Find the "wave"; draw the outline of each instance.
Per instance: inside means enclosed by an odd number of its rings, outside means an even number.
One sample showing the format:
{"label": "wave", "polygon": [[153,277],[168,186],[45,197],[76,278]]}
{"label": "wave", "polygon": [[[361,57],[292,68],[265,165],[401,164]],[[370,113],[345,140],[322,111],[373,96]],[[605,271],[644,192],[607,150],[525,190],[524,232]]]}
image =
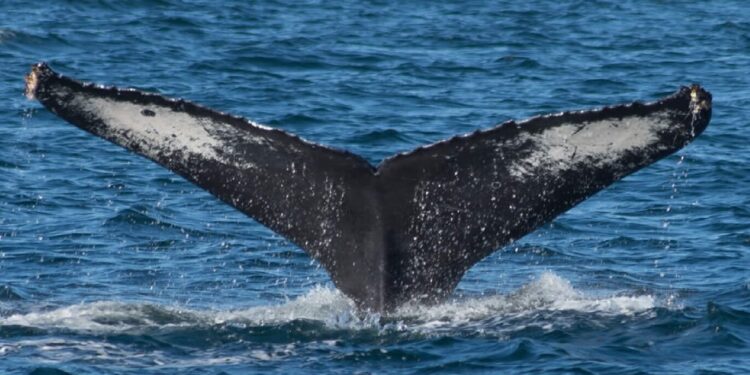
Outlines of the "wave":
{"label": "wave", "polygon": [[12,288],[9,286],[0,284],[0,301],[14,301],[23,300],[23,297]]}
{"label": "wave", "polygon": [[384,129],[368,131],[357,134],[348,138],[349,142],[357,144],[371,145],[374,143],[388,142],[407,141],[411,140],[408,137],[397,130],[388,128],[390,129]]}
{"label": "wave", "polygon": [[6,41],[10,40],[16,37],[16,33],[10,29],[6,29],[0,28],[0,44],[2,44]]}

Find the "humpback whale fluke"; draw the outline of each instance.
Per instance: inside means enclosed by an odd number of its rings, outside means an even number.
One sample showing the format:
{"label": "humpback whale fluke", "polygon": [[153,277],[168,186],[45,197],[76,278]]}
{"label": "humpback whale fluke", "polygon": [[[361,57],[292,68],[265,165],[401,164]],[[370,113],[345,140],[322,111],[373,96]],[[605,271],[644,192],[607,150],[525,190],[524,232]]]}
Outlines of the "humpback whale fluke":
{"label": "humpback whale fluke", "polygon": [[308,142],[297,136],[179,99],[169,99],[156,94],[83,83],[56,73],[40,62],[26,78],[26,95],[39,101],[51,111],[76,126],[163,165],[295,243],[325,267],[336,286],[363,308],[382,312],[410,300],[433,301],[450,294],[466,271],[474,264],[506,244],[521,237],[619,179],[682,148],[705,129],[711,116],[711,95],[697,85],[682,88],[668,97],[646,104],[638,102],[585,111],[567,112],[535,117],[519,122],[512,121],[393,156],[375,167],[357,155]]}

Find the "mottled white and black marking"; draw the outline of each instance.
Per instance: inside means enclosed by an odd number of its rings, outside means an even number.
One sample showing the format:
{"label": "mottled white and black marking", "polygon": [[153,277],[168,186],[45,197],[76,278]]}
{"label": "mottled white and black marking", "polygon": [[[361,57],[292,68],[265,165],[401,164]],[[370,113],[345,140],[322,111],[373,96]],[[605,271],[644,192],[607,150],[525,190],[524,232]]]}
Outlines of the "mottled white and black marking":
{"label": "mottled white and black marking", "polygon": [[327,269],[337,287],[363,307],[383,312],[409,300],[435,301],[451,293],[465,272],[475,263],[511,241],[526,234],[619,179],[684,147],[707,127],[711,114],[711,95],[697,86],[683,87],[673,95],[646,105],[640,102],[586,111],[568,112],[537,117],[520,122],[507,122],[491,129],[457,137],[389,158],[375,168],[357,155],[308,142],[293,135],[185,101],[137,91],[85,84],[55,73],[44,64],[36,64],[27,78],[26,94],[76,126],[144,156],[172,170],[300,246]]}

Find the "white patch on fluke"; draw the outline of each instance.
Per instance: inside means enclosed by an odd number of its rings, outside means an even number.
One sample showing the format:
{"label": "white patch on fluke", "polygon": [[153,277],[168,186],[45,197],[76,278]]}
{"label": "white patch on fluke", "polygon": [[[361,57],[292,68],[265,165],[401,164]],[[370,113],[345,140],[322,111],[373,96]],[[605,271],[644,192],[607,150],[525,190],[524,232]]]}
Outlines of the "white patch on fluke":
{"label": "white patch on fluke", "polygon": [[[222,161],[216,150],[222,146],[223,142],[209,133],[208,129],[217,126],[210,119],[191,116],[183,112],[175,112],[168,108],[134,104],[127,102],[89,97],[82,97],[77,103],[87,112],[101,119],[107,124],[109,135],[122,141],[123,146],[138,145],[145,154],[154,158],[161,153],[174,155],[180,153],[183,157],[187,157],[191,154],[217,161]],[[144,116],[142,111],[152,111],[155,116]]]}
{"label": "white patch on fluke", "polygon": [[256,144],[268,147],[272,145],[262,136],[253,136],[248,132],[242,132],[228,124],[217,122],[207,117],[199,117],[164,106],[144,105],[84,95],[76,99],[72,104],[80,107],[81,111],[99,119],[107,125],[102,135],[127,148],[135,146],[148,157],[158,160],[160,156],[179,158],[186,162],[191,157],[196,157],[202,160],[210,160],[242,169],[255,168],[253,163],[241,157],[232,157],[239,142]]}
{"label": "white patch on fluke", "polygon": [[645,117],[627,117],[620,120],[605,120],[580,124],[563,124],[546,129],[540,133],[522,133],[514,142],[522,143],[532,141],[533,152],[527,157],[514,162],[509,169],[512,177],[523,178],[538,173],[539,168],[553,172],[560,172],[582,162],[597,168],[601,168],[618,163],[627,152],[636,152],[659,143],[658,133],[670,126],[668,113],[664,112]]}

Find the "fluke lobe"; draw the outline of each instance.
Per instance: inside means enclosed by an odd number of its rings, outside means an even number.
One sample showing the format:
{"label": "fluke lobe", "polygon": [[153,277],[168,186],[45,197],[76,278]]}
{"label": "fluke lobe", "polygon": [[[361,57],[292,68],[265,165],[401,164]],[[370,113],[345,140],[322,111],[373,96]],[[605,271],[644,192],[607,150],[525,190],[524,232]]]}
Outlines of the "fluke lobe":
{"label": "fluke lobe", "polygon": [[82,83],[54,72],[45,63],[38,63],[26,78],[26,96],[37,99],[49,110],[78,127],[161,164],[295,243],[325,267],[336,286],[365,310],[387,311],[409,300],[433,302],[451,293],[465,272],[477,262],[513,240],[521,237],[617,180],[684,147],[707,127],[711,114],[711,95],[696,85],[679,89],[675,94],[651,103],[636,103],[540,116],[456,137],[388,158],[375,168],[358,155],[308,142],[294,135],[185,101],[133,90]]}

